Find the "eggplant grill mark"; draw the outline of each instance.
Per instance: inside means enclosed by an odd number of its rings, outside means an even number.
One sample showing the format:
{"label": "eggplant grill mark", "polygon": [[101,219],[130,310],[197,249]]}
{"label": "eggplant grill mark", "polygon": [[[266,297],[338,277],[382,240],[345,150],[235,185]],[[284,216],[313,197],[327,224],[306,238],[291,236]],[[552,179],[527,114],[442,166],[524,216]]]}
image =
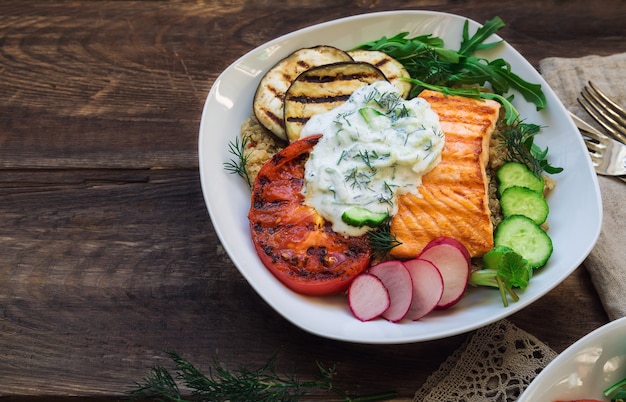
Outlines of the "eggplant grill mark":
{"label": "eggplant grill mark", "polygon": [[383,67],[389,63],[389,59],[385,58],[375,63],[375,66],[379,68]]}
{"label": "eggplant grill mark", "polygon": [[311,67],[310,64],[303,60],[298,60],[297,62],[297,66],[306,71],[307,69],[308,71]]}
{"label": "eggplant grill mark", "polygon": [[330,96],[317,97],[299,96],[295,96],[289,97],[289,100],[295,102],[302,104],[308,104],[329,103],[333,103],[341,101],[347,101],[350,97],[349,93],[344,95]]}
{"label": "eggplant grill mark", "polygon": [[357,72],[352,74],[326,75],[306,74],[297,78],[303,82],[314,83],[325,83],[339,81],[364,81],[369,82],[379,77],[373,74],[365,72],[366,73],[361,73]]}
{"label": "eggplant grill mark", "polygon": [[265,114],[268,118],[270,120],[276,124],[282,127],[284,123],[282,118],[273,113],[269,110],[265,109],[264,112]]}

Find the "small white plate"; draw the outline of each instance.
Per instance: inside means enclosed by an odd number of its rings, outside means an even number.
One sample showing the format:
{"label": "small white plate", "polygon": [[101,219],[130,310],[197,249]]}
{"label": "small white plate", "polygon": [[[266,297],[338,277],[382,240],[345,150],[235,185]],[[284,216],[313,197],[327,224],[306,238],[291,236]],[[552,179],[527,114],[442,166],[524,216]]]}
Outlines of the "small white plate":
{"label": "small white plate", "polygon": [[605,401],[610,400],[602,395],[604,390],[626,377],[626,317],[609,323],[597,329],[579,340],[554,359],[533,381],[517,402],[543,402],[566,401],[584,399],[591,399]]}
{"label": "small white plate", "polygon": [[[442,338],[473,330],[508,316],[527,306],[554,288],[575,270],[592,249],[599,234],[602,216],[600,195],[596,176],[581,137],[560,101],[533,67],[506,42],[481,54],[488,59],[503,58],[511,64],[513,71],[527,80],[542,84],[549,106],[540,112],[518,94],[514,103],[525,120],[545,127],[535,140],[542,147],[549,147],[551,164],[565,168],[564,172],[554,176],[558,183],[556,190],[550,195],[550,235],[554,244],[554,253],[546,266],[536,271],[529,287],[519,293],[520,301],[504,308],[496,290],[484,288],[470,289],[462,301],[450,309],[433,313],[420,321],[396,324],[380,319],[363,323],[352,317],[344,296],[319,298],[302,296],[291,291],[278,282],[260,262],[251,241],[247,217],[250,200],[250,191],[242,179],[224,170],[224,164],[233,158],[228,145],[239,135],[242,122],[251,115],[253,95],[262,75],[277,62],[299,48],[326,44],[345,49],[385,36],[389,37],[408,31],[411,37],[422,34],[430,34],[443,38],[447,48],[459,49],[466,17],[442,13],[421,11],[397,11],[361,15],[333,21],[303,29],[275,39],[251,51],[233,63],[215,81],[207,97],[202,117],[199,136],[199,163],[202,189],[213,225],[225,249],[240,272],[264,300],[286,319],[302,329],[327,338],[362,343],[406,343]],[[472,34],[480,25],[470,19],[469,28]],[[248,312],[241,311],[242,320]],[[488,41],[500,39],[496,36]]]}

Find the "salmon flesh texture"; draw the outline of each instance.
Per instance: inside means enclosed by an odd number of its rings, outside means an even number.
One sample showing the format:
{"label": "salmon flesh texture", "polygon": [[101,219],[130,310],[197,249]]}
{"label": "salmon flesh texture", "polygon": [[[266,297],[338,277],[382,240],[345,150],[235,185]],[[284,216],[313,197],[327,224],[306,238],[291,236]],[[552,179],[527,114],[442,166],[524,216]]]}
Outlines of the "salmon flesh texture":
{"label": "salmon flesh texture", "polygon": [[486,172],[489,156],[489,144],[499,115],[500,105],[497,101],[472,99],[458,96],[447,96],[438,92],[425,90],[419,96],[428,101],[431,107],[439,116],[445,138],[445,144],[440,163],[422,178],[422,184],[418,188],[419,195],[413,193],[403,194],[398,197],[398,213],[392,218],[390,228],[392,233],[401,244],[393,248],[391,252],[392,257],[406,259],[415,258],[431,240],[442,236],[454,238],[464,244],[472,257],[482,256],[493,247],[493,229],[489,205],[488,178]]}

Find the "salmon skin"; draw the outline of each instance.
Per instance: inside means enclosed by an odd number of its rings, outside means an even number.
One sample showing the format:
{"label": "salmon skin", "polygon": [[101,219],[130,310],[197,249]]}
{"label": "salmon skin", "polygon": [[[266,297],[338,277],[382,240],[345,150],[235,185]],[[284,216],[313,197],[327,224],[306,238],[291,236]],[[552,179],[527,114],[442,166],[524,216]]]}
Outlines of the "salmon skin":
{"label": "salmon skin", "polygon": [[445,138],[445,146],[442,152],[441,162],[432,170],[422,177],[422,183],[418,188],[419,194],[409,193],[398,196],[398,213],[392,218],[390,228],[392,233],[401,244],[393,248],[391,252],[392,257],[403,259],[415,258],[429,241],[442,236],[451,237],[464,244],[472,257],[482,256],[493,247],[493,228],[489,206],[488,178],[486,172],[489,156],[489,144],[499,116],[500,105],[497,101],[472,99],[458,96],[447,96],[438,92],[425,90],[419,96],[428,101],[431,107],[439,116]]}

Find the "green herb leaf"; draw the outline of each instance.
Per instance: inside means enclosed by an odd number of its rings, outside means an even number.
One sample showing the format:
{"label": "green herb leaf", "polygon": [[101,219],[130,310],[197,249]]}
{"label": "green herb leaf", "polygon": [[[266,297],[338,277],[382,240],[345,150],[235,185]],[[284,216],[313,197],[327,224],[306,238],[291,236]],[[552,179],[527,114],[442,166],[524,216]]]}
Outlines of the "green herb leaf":
{"label": "green herb leaf", "polygon": [[534,143],[534,136],[542,129],[539,125],[521,122],[515,124],[509,125],[503,128],[497,135],[505,148],[507,160],[521,163],[527,166],[534,174],[538,176],[543,172],[554,174],[562,171],[562,167],[554,167],[547,161],[548,149],[542,149]]}
{"label": "green herb leaf", "polygon": [[[166,368],[160,366],[152,369],[142,383],[137,383],[136,388],[130,391],[129,395],[133,400],[146,399],[155,399],[161,401],[175,401],[179,402],[204,401],[218,402],[223,401],[297,401],[312,390],[329,391],[342,396],[346,402],[382,401],[396,397],[396,392],[387,392],[370,395],[351,397],[344,392],[333,387],[332,380],[336,376],[335,367],[327,367],[318,362],[317,367],[319,372],[314,380],[305,381],[300,379],[295,371],[290,373],[279,375],[275,369],[276,354],[271,358],[260,368],[256,370],[241,368],[235,371],[228,370],[215,358],[209,375],[204,374],[186,359],[174,352],[167,353],[176,366],[176,376],[172,375]],[[192,391],[189,399],[185,399],[182,395],[176,380],[178,380]]]}
{"label": "green herb leaf", "polygon": [[248,156],[245,151],[249,138],[245,137],[240,141],[238,136],[234,140],[229,142],[229,152],[236,158],[224,163],[224,167],[229,173],[238,175],[244,179],[250,188],[252,188],[252,183],[246,167]]}
{"label": "green herb leaf", "polygon": [[382,257],[389,253],[393,248],[402,244],[391,231],[390,226],[390,218],[387,218],[383,223],[373,230],[367,231],[368,240],[373,253],[374,257]]}
{"label": "green herb leaf", "polygon": [[465,21],[463,32],[463,40],[459,50],[459,54],[467,56],[474,54],[478,50],[492,47],[502,42],[501,40],[496,42],[485,44],[484,41],[493,34],[495,33],[505,26],[503,21],[500,17],[496,17],[487,21],[486,21],[484,25],[478,29],[472,37],[469,36],[469,21]]}
{"label": "green herb leaf", "polygon": [[470,276],[469,284],[476,286],[483,286],[498,287],[504,307],[508,307],[508,302],[507,293],[515,302],[519,299],[513,288],[526,289],[532,276],[533,270],[529,263],[520,255],[508,247],[502,246],[497,246],[486,254],[483,258],[483,268],[472,272]]}

